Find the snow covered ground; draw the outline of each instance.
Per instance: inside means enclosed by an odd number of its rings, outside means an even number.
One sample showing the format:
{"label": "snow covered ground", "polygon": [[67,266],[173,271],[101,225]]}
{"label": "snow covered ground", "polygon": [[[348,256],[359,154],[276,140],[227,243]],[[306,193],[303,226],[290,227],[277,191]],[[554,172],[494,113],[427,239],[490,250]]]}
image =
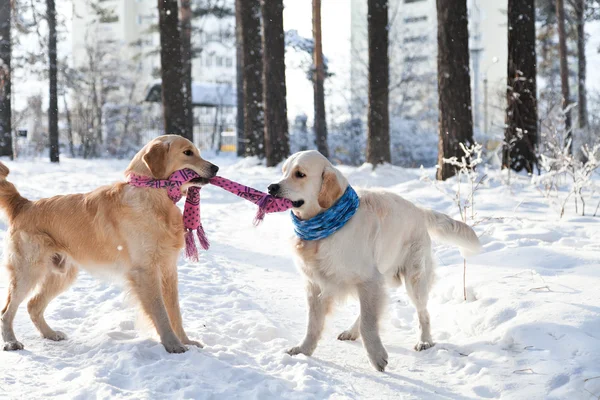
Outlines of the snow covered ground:
{"label": "snow covered ground", "polygon": [[[477,229],[486,252],[467,261],[468,302],[463,301],[462,272],[464,263],[457,249],[439,245],[435,247],[438,279],[429,306],[436,346],[419,354],[412,350],[417,334],[416,314],[403,289],[390,291],[389,315],[382,324],[383,339],[390,356],[386,373],[374,372],[360,343],[339,342],[335,337],[351,323],[359,310],[355,300],[339,304],[313,357],[289,357],[283,350],[297,344],[305,330],[305,308],[303,283],[293,264],[288,244],[293,229],[287,214],[269,215],[258,229],[251,224],[256,207],[214,186],[202,190],[202,220],[213,247],[196,264],[179,261],[181,299],[184,321],[189,336],[206,344],[204,349],[193,348],[183,355],[167,354],[152,332],[139,323],[136,310],[118,285],[105,282],[83,273],[75,286],[52,302],[46,314],[51,326],[70,335],[68,341],[52,342],[39,338],[23,305],[17,316],[14,329],[27,350],[18,352],[0,352],[0,398],[105,398],[324,399],[384,398],[407,399],[596,399],[600,393],[600,218],[576,217],[571,210],[561,221],[557,213],[524,178],[508,186],[501,183],[500,174],[492,172],[490,182],[476,194]],[[30,199],[88,190],[121,179],[126,161],[89,161],[64,159],[59,166],[40,161],[7,162],[12,171],[9,179]],[[367,166],[359,168],[341,167],[355,186],[382,186],[420,204],[457,217],[457,206],[429,183],[418,180],[423,172],[383,166],[374,172]],[[280,175],[278,170],[257,165],[256,161],[222,157],[207,157],[221,166],[221,175],[263,189]],[[1,224],[0,235],[4,235],[7,225]],[[3,278],[0,290],[7,288]]]}

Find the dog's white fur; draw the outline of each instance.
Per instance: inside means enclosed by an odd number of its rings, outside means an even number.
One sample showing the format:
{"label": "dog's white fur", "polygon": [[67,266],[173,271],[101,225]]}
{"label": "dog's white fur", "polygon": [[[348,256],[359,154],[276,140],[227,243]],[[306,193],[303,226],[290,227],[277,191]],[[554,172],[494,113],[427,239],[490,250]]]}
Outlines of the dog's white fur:
{"label": "dog's white fur", "polygon": [[[295,240],[295,250],[299,266],[305,277],[308,302],[308,325],[306,335],[302,342],[288,351],[292,356],[301,353],[310,356],[316,348],[324,326],[325,318],[335,300],[350,294],[357,294],[360,304],[360,315],[351,327],[339,335],[339,340],[354,340],[361,336],[370,361],[377,370],[383,371],[388,363],[388,355],[379,337],[379,323],[386,299],[385,284],[399,286],[404,280],[407,293],[416,307],[421,331],[414,350],[421,351],[434,345],[430,331],[430,318],[427,309],[428,295],[434,281],[434,263],[432,257],[430,235],[460,246],[466,253],[477,253],[480,249],[480,243],[474,231],[467,225],[435,211],[420,208],[399,196],[386,191],[357,189],[361,204],[356,213],[342,229],[325,239],[314,241]],[[303,204],[292,209],[296,216],[304,220],[309,219],[331,207],[342,195],[348,186],[347,180],[326,158],[315,150],[293,154],[283,165],[283,179],[270,190],[275,194]]]}

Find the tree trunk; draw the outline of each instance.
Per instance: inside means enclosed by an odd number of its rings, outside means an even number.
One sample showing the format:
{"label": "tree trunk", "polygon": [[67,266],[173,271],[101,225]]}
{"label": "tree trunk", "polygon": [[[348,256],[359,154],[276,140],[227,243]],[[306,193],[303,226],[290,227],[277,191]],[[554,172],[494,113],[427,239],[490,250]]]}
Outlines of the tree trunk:
{"label": "tree trunk", "polygon": [[275,166],[289,155],[289,139],[287,113],[285,73],[285,37],[283,27],[283,0],[262,0],[263,42],[263,87],[265,123],[265,146],[267,162],[267,166]]}
{"label": "tree trunk", "polygon": [[369,63],[368,67],[369,73],[369,91],[367,153],[366,161],[374,165],[391,162],[389,123],[389,69],[388,48],[389,44],[388,31],[388,0],[368,0],[368,31]]}
{"label": "tree trunk", "polygon": [[13,159],[12,134],[12,121],[11,98],[11,49],[11,0],[0,0],[0,156],[9,156]]}
{"label": "tree trunk", "polygon": [[191,46],[192,26],[191,18],[192,20],[191,0],[181,0],[181,6],[180,10],[181,16],[181,40],[182,52],[183,84],[183,91],[184,113],[186,125],[186,133],[184,136],[193,141],[194,118],[192,92],[192,50]]}
{"label": "tree trunk", "polygon": [[473,144],[473,125],[471,109],[471,96],[469,66],[469,42],[467,8],[466,0],[437,0],[438,38],[438,61],[439,127],[438,164],[437,179],[444,180],[455,175],[456,171],[454,166],[444,163],[443,159],[455,156],[459,159],[465,155],[459,145],[461,143],[468,147]]}
{"label": "tree trunk", "polygon": [[178,8],[177,0],[158,0],[159,22],[161,50],[160,49],[162,84],[162,97],[164,126],[165,134],[177,134],[193,141],[193,137],[187,129],[183,92],[184,84],[184,73],[182,65],[182,55],[181,36],[179,27]]}
{"label": "tree trunk", "polygon": [[[127,138],[129,134],[129,130],[131,123],[131,116],[132,106],[137,87],[137,80],[132,81],[130,89],[127,100],[126,111],[124,118],[123,125],[123,138]],[[136,146],[141,145],[136,139]]]}
{"label": "tree trunk", "polygon": [[517,171],[525,169],[532,174],[534,165],[537,165],[536,147],[538,135],[537,130],[537,94],[536,77],[537,70],[536,53],[535,13],[534,0],[508,0],[508,54],[507,77],[507,105],[505,139],[503,150],[503,168],[511,168]]}
{"label": "tree trunk", "polygon": [[235,4],[236,28],[235,34],[236,36],[236,80],[237,104],[236,131],[237,141],[236,146],[237,154],[240,158],[245,155],[244,115],[244,66],[243,61],[244,57],[243,50],[243,32],[241,23],[243,18],[242,11],[241,0],[237,0]]}
{"label": "tree trunk", "polygon": [[575,0],[575,9],[577,28],[577,42],[578,64],[578,120],[579,128],[586,129],[588,125],[587,100],[586,83],[586,59],[585,48],[586,44],[585,31],[585,22],[586,0]]}
{"label": "tree trunk", "polygon": [[75,157],[75,153],[73,135],[73,128],[71,114],[68,104],[66,90],[62,95],[63,103],[67,125],[67,136],[69,148],[70,156],[74,158]]}
{"label": "tree trunk", "polygon": [[265,134],[263,100],[263,46],[261,36],[261,23],[260,18],[261,8],[259,0],[236,0],[237,11],[240,16],[241,44],[243,53],[241,62],[242,66],[243,94],[244,134],[243,138],[244,148],[244,155],[265,158]]}
{"label": "tree trunk", "polygon": [[313,77],[314,99],[314,127],[317,150],[327,158],[329,155],[327,136],[327,131],[324,86],[325,72],[322,47],[321,10],[321,0],[313,0],[313,38],[314,42],[313,51],[313,58],[314,66]]}
{"label": "tree trunk", "polygon": [[572,130],[571,113],[568,108],[570,103],[569,74],[567,55],[565,21],[564,4],[563,0],[556,0],[556,7],[558,28],[559,46],[560,70],[563,109],[565,113],[565,127],[566,135],[565,137],[567,149],[569,154],[572,154]]}
{"label": "tree trunk", "polygon": [[93,128],[86,134],[89,138],[89,146],[87,154],[88,157],[97,157],[97,148],[99,144],[98,137],[102,135],[99,133],[100,129],[101,117],[101,113],[98,111],[100,107],[100,102],[98,93],[101,89],[97,89],[97,77],[93,77],[91,91],[92,89],[92,106],[90,118],[91,123]]}
{"label": "tree trunk", "polygon": [[58,105],[57,82],[57,43],[56,20],[55,0],[47,0],[47,16],[49,41],[48,44],[49,66],[49,94],[48,127],[50,147],[50,162],[59,162],[59,144],[58,121]]}

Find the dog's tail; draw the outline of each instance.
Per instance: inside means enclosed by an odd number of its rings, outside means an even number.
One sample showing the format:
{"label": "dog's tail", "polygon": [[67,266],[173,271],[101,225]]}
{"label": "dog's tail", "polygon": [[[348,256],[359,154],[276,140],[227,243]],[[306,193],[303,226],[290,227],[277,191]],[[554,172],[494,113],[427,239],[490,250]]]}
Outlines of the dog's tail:
{"label": "dog's tail", "polygon": [[442,241],[459,247],[463,256],[475,255],[481,252],[482,248],[479,240],[474,230],[463,222],[457,221],[446,215],[432,210],[423,210],[425,217],[428,232],[434,237]]}
{"label": "dog's tail", "polygon": [[8,217],[9,221],[13,221],[16,216],[18,215],[25,205],[30,201],[21,196],[14,185],[6,180],[7,177],[10,171],[7,166],[0,162],[0,208],[5,212]]}

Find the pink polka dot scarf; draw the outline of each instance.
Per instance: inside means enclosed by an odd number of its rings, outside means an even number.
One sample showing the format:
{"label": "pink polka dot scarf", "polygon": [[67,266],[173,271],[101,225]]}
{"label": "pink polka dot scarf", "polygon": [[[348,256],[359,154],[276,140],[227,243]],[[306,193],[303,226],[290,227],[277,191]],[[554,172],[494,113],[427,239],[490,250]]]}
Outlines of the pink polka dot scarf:
{"label": "pink polka dot scarf", "polygon": [[[229,192],[254,203],[260,206],[253,222],[256,226],[263,220],[266,213],[280,212],[293,208],[290,200],[275,197],[257,190],[221,177],[214,177],[209,180],[210,184],[220,187]],[[200,214],[200,193],[201,187],[195,186],[190,186],[187,191],[183,215],[183,220],[185,231],[186,257],[193,261],[198,261],[198,252],[193,234],[194,230],[202,248],[206,250],[211,247],[201,223]],[[166,189],[169,199],[176,203],[181,199],[182,195],[180,188],[184,184],[200,176],[195,172],[189,169],[183,169],[175,172],[167,179],[159,179],[131,174],[127,177],[127,181],[131,186],[161,189]]]}

